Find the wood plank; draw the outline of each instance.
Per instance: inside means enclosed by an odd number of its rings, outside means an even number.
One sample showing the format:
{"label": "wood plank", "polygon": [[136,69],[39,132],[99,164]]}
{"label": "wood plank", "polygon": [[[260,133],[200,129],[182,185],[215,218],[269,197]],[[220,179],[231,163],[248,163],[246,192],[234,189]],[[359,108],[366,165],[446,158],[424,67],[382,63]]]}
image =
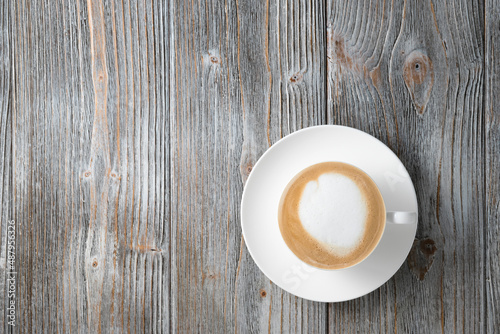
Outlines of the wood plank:
{"label": "wood plank", "polygon": [[487,0],[485,6],[485,101],[486,123],[486,204],[487,225],[486,234],[486,291],[487,305],[486,332],[493,333],[500,328],[500,235],[500,178],[500,103],[497,95],[500,90],[500,33],[498,27],[498,19],[500,15],[500,4],[496,1]]}
{"label": "wood plank", "polygon": [[325,81],[324,60],[324,7],[321,2],[298,0],[289,2],[283,1],[251,2],[237,1],[177,2],[172,6],[173,46],[172,67],[175,71],[171,84],[172,99],[171,136],[172,180],[172,330],[182,332],[324,332],[326,328],[326,304],[310,302],[290,295],[274,285],[261,273],[249,255],[241,235],[239,208],[244,183],[253,165],[264,151],[281,137],[300,128],[324,122]]}
{"label": "wood plank", "polygon": [[[0,295],[3,301],[0,305],[0,331],[6,333],[9,327],[8,323],[15,319],[7,316],[7,311],[10,306],[10,301],[16,302],[15,298],[11,298],[15,289],[14,280],[10,280],[16,275],[11,273],[16,271],[15,265],[11,269],[12,259],[8,262],[9,256],[15,255],[15,250],[9,249],[9,246],[15,246],[15,236],[12,234],[11,222],[13,218],[12,213],[12,131],[11,122],[12,124],[12,115],[10,102],[11,90],[11,75],[10,32],[11,27],[10,16],[10,6],[9,2],[5,2],[0,5],[0,162],[0,276]],[[11,238],[10,239],[8,231],[11,231]]]}
{"label": "wood plank", "polygon": [[356,127],[374,135],[388,145],[400,158],[407,168],[416,187],[420,213],[417,237],[409,259],[389,282],[371,294],[353,301],[329,306],[330,332],[452,332],[481,333],[485,331],[485,261],[484,172],[483,47],[483,2],[458,1],[453,3],[438,0],[429,2],[393,1],[328,1],[328,122]]}
{"label": "wood plank", "polygon": [[10,13],[12,24],[13,85],[12,90],[13,192],[14,218],[18,225],[18,295],[17,331],[22,332],[169,332],[169,318],[169,167],[168,44],[169,24],[168,10],[161,2],[81,1],[55,1],[40,3],[21,1],[12,6]]}

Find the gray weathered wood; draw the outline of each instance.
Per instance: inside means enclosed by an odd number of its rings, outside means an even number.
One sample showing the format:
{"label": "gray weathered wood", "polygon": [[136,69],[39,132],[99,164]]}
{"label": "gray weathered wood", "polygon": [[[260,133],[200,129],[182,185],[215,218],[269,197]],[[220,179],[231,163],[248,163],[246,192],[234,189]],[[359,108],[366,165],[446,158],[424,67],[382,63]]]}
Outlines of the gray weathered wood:
{"label": "gray weathered wood", "polygon": [[486,278],[486,287],[487,311],[486,318],[487,332],[492,333],[500,329],[500,104],[499,100],[500,86],[500,32],[499,28],[500,8],[499,2],[488,0],[485,5],[485,94],[486,132],[486,213],[487,217],[486,236]]}
{"label": "gray weathered wood", "polygon": [[480,333],[485,331],[485,257],[484,177],[483,48],[482,4],[465,1],[395,2],[380,1],[372,2],[330,1],[328,11],[328,118],[329,122],[350,125],[368,132],[385,142],[400,158],[406,166],[416,187],[420,213],[417,238],[407,261],[389,282],[371,294],[351,302],[329,305],[330,331],[387,332],[453,332]]}
{"label": "gray weathered wood", "polygon": [[0,294],[2,302],[0,302],[0,332],[7,332],[7,320],[5,316],[7,307],[10,306],[6,303],[8,294],[8,286],[6,280],[8,249],[7,227],[12,218],[12,138],[11,123],[12,121],[10,100],[11,86],[11,64],[9,34],[11,27],[9,12],[9,2],[3,2],[0,6],[0,162],[0,268]]}
{"label": "gray weathered wood", "polygon": [[[169,23],[168,10],[162,2],[90,1],[13,2],[10,10],[13,69],[12,78],[11,113],[2,113],[2,151],[6,157],[6,172],[12,166],[13,189],[10,195],[15,209],[11,216],[2,209],[2,225],[6,218],[15,219],[18,227],[17,244],[17,332],[169,332],[169,218],[170,212],[169,177],[169,62]],[[4,128],[12,116],[12,160],[11,165]]]}
{"label": "gray weathered wood", "polygon": [[[0,332],[114,332],[162,333],[175,332],[368,332],[493,333],[500,325],[500,171],[500,110],[495,94],[500,90],[499,1],[311,1],[307,0],[227,1],[117,1],[113,0],[39,1],[3,1],[0,6],[0,253]],[[359,128],[381,139],[403,160],[415,184],[421,212],[416,242],[406,263],[389,282],[370,294],[350,302],[329,305],[302,300],[278,288],[261,273],[249,254],[241,235],[239,205],[244,184],[251,169],[263,152],[280,138],[303,127],[325,123],[344,124]],[[7,325],[7,223],[16,220],[16,328]]]}
{"label": "gray weathered wood", "polygon": [[178,0],[172,7],[174,32],[172,45],[175,51],[172,67],[175,71],[171,90],[174,99],[171,116],[172,191],[172,330],[180,332],[239,332],[324,332],[326,327],[326,305],[300,299],[279,289],[262,274],[248,253],[241,235],[239,207],[244,183],[253,165],[266,149],[283,136],[300,128],[324,122],[324,6],[320,3],[307,1],[227,2],[211,1],[194,4]]}

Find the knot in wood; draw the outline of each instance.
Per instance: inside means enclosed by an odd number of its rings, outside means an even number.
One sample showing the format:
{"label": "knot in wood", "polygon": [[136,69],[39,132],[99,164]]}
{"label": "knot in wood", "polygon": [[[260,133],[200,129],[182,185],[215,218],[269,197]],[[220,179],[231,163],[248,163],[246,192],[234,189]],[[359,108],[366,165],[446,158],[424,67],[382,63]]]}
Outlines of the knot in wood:
{"label": "knot in wood", "polygon": [[290,77],[290,82],[295,83],[301,80],[302,78],[302,74],[299,72],[294,74]]}
{"label": "knot in wood", "polygon": [[263,289],[261,289],[259,293],[262,298],[265,298],[267,296],[267,292]]}
{"label": "knot in wood", "polygon": [[336,63],[339,67],[349,72],[353,70],[359,72],[361,68],[353,58],[348,49],[344,37],[338,34],[330,28],[327,32],[328,45],[327,54],[328,60],[332,63]]}
{"label": "knot in wood", "polygon": [[98,263],[97,259],[93,259],[95,260],[92,262],[92,267],[97,268],[98,264]]}
{"label": "knot in wood", "polygon": [[419,85],[423,83],[429,71],[431,70],[432,66],[430,59],[425,55],[419,54],[414,56],[410,55],[405,62],[404,74],[405,76],[405,81],[412,82],[417,85]]}
{"label": "knot in wood", "polygon": [[253,168],[253,160],[251,156],[246,156],[248,155],[244,152],[243,151],[243,156],[240,163],[240,176],[241,174],[243,184],[245,184]]}
{"label": "knot in wood", "polygon": [[432,239],[426,239],[420,240],[416,239],[414,242],[408,257],[408,265],[410,269],[416,277],[420,280],[424,280],[426,274],[430,269],[433,263],[434,259],[435,252],[437,251],[437,247],[435,243]]}
{"label": "knot in wood", "polygon": [[423,114],[426,105],[430,97],[433,85],[434,79],[433,67],[431,59],[426,55],[419,51],[413,51],[406,57],[403,70],[403,77],[407,88],[411,96],[413,102],[419,114]]}
{"label": "knot in wood", "polygon": [[428,256],[432,256],[436,252],[437,248],[434,241],[430,239],[425,239],[420,242],[420,251],[424,254]]}
{"label": "knot in wood", "polygon": [[219,63],[219,59],[215,56],[211,56],[210,59],[211,62],[215,64]]}
{"label": "knot in wood", "polygon": [[244,168],[244,174],[248,177],[251,172],[253,168],[253,165],[250,163],[248,163]]}
{"label": "knot in wood", "polygon": [[85,173],[84,171],[84,176],[87,177],[87,178],[91,176],[91,172],[90,171],[86,171]]}

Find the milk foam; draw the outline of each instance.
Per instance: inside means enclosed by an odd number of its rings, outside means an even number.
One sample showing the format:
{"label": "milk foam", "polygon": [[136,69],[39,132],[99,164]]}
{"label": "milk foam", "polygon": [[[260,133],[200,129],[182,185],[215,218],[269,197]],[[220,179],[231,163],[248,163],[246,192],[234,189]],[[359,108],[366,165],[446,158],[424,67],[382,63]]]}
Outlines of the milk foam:
{"label": "milk foam", "polygon": [[364,197],[359,188],[353,180],[346,176],[338,173],[324,173],[315,181],[311,181],[307,183],[303,191],[299,204],[299,217],[304,228],[310,235],[327,246],[333,252],[341,256],[347,255],[354,250],[362,239],[365,229],[368,209]]}

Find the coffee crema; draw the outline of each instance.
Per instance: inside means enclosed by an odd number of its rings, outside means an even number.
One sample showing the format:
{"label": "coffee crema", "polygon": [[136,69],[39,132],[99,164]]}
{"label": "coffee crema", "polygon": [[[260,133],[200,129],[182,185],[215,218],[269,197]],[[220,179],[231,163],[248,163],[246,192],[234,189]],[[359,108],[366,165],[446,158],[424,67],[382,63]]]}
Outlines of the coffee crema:
{"label": "coffee crema", "polygon": [[357,167],[341,162],[323,162],[311,166],[301,171],[289,182],[282,195],[279,206],[278,218],[280,230],[285,243],[299,259],[313,266],[324,269],[340,269],[352,266],[360,262],[368,256],[377,245],[383,233],[385,226],[385,206],[381,194],[373,180],[365,173]]}

